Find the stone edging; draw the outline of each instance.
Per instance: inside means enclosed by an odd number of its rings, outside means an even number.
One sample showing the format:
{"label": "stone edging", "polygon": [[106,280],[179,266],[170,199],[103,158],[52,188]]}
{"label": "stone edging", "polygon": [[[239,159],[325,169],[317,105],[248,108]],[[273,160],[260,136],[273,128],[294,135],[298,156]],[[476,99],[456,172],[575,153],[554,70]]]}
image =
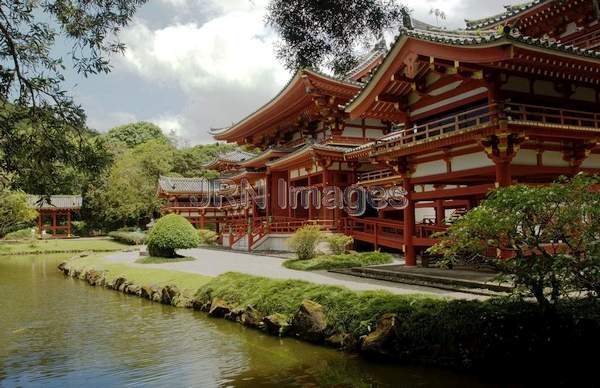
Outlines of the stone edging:
{"label": "stone edging", "polygon": [[91,253],[104,253],[119,252],[124,249],[100,249],[92,250],[86,249],[88,250],[64,250],[42,251],[15,252],[0,252],[0,256],[19,256],[32,255],[53,254],[72,253],[74,254],[90,252]]}
{"label": "stone edging", "polygon": [[308,300],[304,300],[293,317],[277,313],[266,316],[251,306],[239,308],[230,305],[225,301],[217,298],[205,303],[196,300],[192,297],[186,295],[174,285],[156,286],[141,286],[123,277],[118,277],[109,282],[106,277],[106,271],[100,271],[93,269],[82,271],[68,267],[69,262],[63,262],[57,268],[67,276],[86,281],[89,285],[101,287],[144,298],[154,302],[206,312],[211,317],[222,318],[281,337],[289,336],[313,343],[327,345],[341,350],[354,351],[378,357],[387,357],[386,346],[393,340],[398,320],[394,314],[385,314],[379,319],[376,329],[369,334],[358,338],[351,334],[337,332],[327,325],[324,308],[318,303]]}

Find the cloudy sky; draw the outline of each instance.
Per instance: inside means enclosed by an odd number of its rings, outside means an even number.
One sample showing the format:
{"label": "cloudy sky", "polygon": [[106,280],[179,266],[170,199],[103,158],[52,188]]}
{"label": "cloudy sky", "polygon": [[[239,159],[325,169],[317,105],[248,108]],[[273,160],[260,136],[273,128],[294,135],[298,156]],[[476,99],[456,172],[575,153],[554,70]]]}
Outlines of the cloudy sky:
{"label": "cloudy sky", "polygon": [[[269,0],[150,0],[136,15],[134,22],[120,35],[127,48],[126,55],[112,58],[114,69],[110,74],[84,79],[74,74],[68,75],[68,85],[78,102],[82,104],[88,113],[88,126],[103,131],[128,122],[143,120],[156,123],[166,132],[173,130],[190,145],[211,142],[208,129],[228,126],[255,110],[277,93],[291,76],[274,57],[273,43],[277,38],[264,24],[264,9]],[[462,27],[464,18],[477,18],[501,12],[504,4],[515,4],[523,0],[406,0],[402,2],[411,8],[416,18],[435,24],[435,20],[428,13],[434,7],[446,12],[447,19],[443,24],[450,28]]]}

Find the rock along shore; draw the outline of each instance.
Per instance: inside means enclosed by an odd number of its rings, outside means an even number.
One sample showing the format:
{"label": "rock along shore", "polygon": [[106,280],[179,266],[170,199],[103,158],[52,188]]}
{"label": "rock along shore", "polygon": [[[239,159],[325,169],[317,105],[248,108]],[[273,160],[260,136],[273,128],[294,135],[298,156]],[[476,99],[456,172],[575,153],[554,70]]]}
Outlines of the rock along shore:
{"label": "rock along shore", "polygon": [[[417,296],[405,296],[371,293],[358,293],[340,288],[323,286],[306,282],[277,280],[232,273],[222,275],[196,290],[194,295],[173,285],[152,286],[136,284],[127,278],[110,276],[109,272],[79,267],[71,262],[59,264],[59,269],[67,276],[84,280],[92,286],[102,287],[141,297],[155,302],[202,311],[215,318],[224,318],[273,335],[294,337],[306,341],[358,353],[372,358],[474,370],[485,373],[495,373],[498,365],[522,376],[543,376],[552,382],[556,379],[561,383],[589,378],[594,369],[595,358],[587,356],[600,349],[600,301],[588,299],[565,301],[552,312],[545,312],[535,305],[526,301],[503,299],[484,301],[432,299],[425,300]],[[287,298],[288,306],[258,302],[250,306],[247,301],[269,298],[275,289],[281,290],[277,298]],[[248,298],[239,292],[254,294]]]}
{"label": "rock along shore", "polygon": [[313,301],[307,300],[303,301],[298,310],[292,317],[282,314],[265,315],[250,305],[243,308],[233,306],[222,299],[216,298],[204,302],[184,293],[176,285],[150,286],[137,284],[123,277],[118,277],[111,280],[107,280],[107,272],[93,269],[82,270],[70,267],[69,262],[63,262],[57,268],[67,276],[85,281],[90,285],[96,287],[102,287],[149,300],[155,302],[182,308],[192,308],[196,310],[205,312],[211,317],[222,318],[281,337],[286,336],[292,336],[308,342],[330,346],[341,350],[362,352],[369,355],[380,357],[388,356],[387,349],[394,337],[394,325],[389,323],[395,319],[393,314],[387,314],[381,318],[376,329],[368,335],[357,338],[351,334],[337,332],[327,325],[324,309],[321,305]]}

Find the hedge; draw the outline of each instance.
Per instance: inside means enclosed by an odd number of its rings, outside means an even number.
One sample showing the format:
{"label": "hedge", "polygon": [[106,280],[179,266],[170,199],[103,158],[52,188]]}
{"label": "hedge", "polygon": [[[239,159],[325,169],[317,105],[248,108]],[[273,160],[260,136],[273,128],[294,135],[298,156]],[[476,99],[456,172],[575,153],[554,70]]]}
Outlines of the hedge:
{"label": "hedge", "polygon": [[[196,304],[201,305],[218,297],[235,307],[251,306],[265,315],[280,314],[291,317],[305,299],[320,303],[324,308],[330,333],[350,334],[359,345],[362,337],[374,331],[380,318],[385,314],[394,314],[397,323],[392,340],[382,346],[381,356],[409,363],[420,363],[494,371],[501,373],[518,371],[527,372],[553,370],[572,380],[592,371],[585,368],[595,362],[593,357],[600,344],[600,301],[588,299],[565,301],[550,313],[542,311],[536,304],[514,299],[464,300],[445,299],[418,295],[397,295],[380,291],[356,292],[342,287],[321,285],[295,280],[278,280],[236,273],[228,273],[215,278],[201,288],[196,295]],[[570,375],[563,372],[568,368],[582,375]]]}
{"label": "hedge", "polygon": [[119,242],[130,245],[143,245],[146,240],[146,234],[142,232],[113,231],[108,234],[110,237]]}

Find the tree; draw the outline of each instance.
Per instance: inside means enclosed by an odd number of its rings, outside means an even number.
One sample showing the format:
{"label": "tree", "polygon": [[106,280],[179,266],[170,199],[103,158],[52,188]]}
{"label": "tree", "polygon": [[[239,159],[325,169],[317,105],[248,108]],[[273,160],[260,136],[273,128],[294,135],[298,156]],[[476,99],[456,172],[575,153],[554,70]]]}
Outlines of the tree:
{"label": "tree", "polygon": [[[524,185],[517,185],[496,190],[478,207],[469,212],[450,227],[437,245],[430,249],[431,253],[442,255],[444,264],[451,264],[460,261],[491,264],[514,280],[518,292],[528,290],[545,309],[559,301],[561,297],[576,291],[600,296],[600,258],[598,246],[600,239],[600,177],[592,177],[581,174],[570,180],[564,178],[553,184],[542,187],[532,187]],[[504,252],[504,257],[490,257],[490,252]]]}
{"label": "tree", "polygon": [[55,56],[58,40],[72,43],[69,60],[76,71],[86,76],[110,72],[109,55],[123,52],[124,46],[116,38],[121,29],[129,23],[134,13],[147,0],[56,0],[26,1],[0,0],[0,171],[6,174],[27,170],[39,179],[40,190],[47,191],[52,187],[52,179],[45,175],[55,175],[57,170],[43,171],[36,168],[57,164],[88,167],[93,170],[96,166],[87,164],[98,149],[93,143],[95,138],[85,135],[85,113],[63,89],[65,62],[61,56]]}
{"label": "tree", "polygon": [[106,135],[106,139],[111,142],[123,143],[128,148],[134,148],[134,147],[152,140],[158,140],[166,142],[170,141],[163,133],[160,127],[152,123],[146,122],[137,122],[120,126],[110,129]]}
{"label": "tree", "polygon": [[437,25],[438,25],[439,28],[440,22],[441,21],[445,21],[447,17],[444,11],[437,8],[431,8],[429,14],[435,17]]}
{"label": "tree", "polygon": [[[81,194],[90,182],[96,179],[96,177],[110,165],[112,159],[104,140],[95,132],[87,130],[78,135],[72,134],[64,136],[62,145],[47,144],[47,139],[35,137],[35,130],[28,126],[23,125],[14,132],[11,141],[19,141],[23,144],[28,144],[31,148],[19,147],[20,151],[6,156],[4,162],[15,167],[16,171],[11,176],[11,187],[32,194],[50,195],[59,194]],[[39,155],[40,151],[44,155]]]}
{"label": "tree", "polygon": [[204,165],[212,160],[222,153],[232,151],[237,147],[231,144],[227,144],[213,143],[215,144],[199,145],[189,148],[185,148],[178,151],[175,156],[173,171],[185,177],[194,177],[203,176],[209,178],[215,178],[214,174],[208,174],[205,170]]}
{"label": "tree", "polygon": [[377,40],[381,39],[385,30],[396,27],[408,17],[408,9],[392,0],[339,0],[335,1],[313,0],[272,0],[268,6],[266,20],[268,25],[272,26],[282,38],[282,43],[277,46],[276,51],[277,56],[290,71],[301,67],[318,68],[324,66],[333,70],[338,74],[344,74],[358,63],[357,47],[371,45]]}
{"label": "tree", "polygon": [[10,191],[6,189],[2,189],[0,192],[0,203],[2,204],[0,207],[0,237],[1,237],[8,233],[26,226],[31,223],[38,213],[33,209],[29,208],[26,194],[20,191]]}
{"label": "tree", "polygon": [[156,196],[156,189],[159,176],[167,174],[172,170],[174,155],[176,151],[172,145],[160,140],[150,140],[126,152],[112,167],[102,183],[98,186],[92,186],[86,195],[84,203],[85,207],[84,214],[93,222],[89,223],[95,227],[100,226],[104,228],[117,228],[125,226],[144,226],[154,216],[159,214],[161,202]]}

